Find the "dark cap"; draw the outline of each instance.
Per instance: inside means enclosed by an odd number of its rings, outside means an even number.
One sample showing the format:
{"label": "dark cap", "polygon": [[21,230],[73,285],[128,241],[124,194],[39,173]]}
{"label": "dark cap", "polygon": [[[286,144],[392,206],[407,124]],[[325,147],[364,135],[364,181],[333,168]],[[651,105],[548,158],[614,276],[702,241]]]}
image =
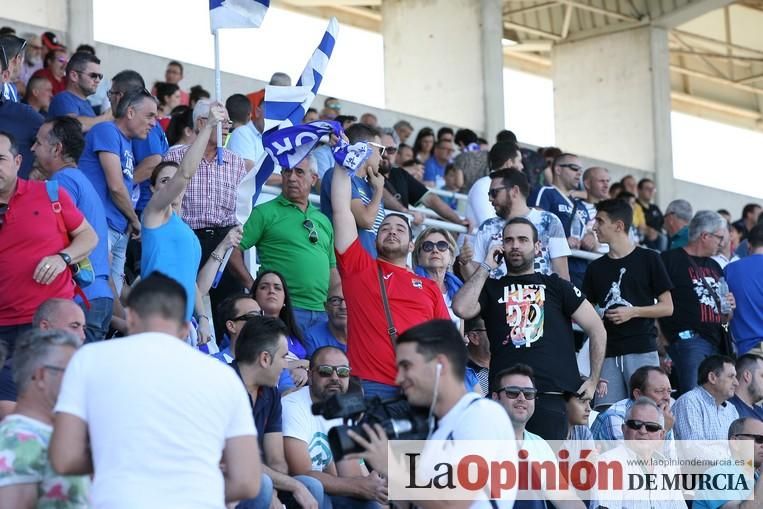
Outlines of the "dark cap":
{"label": "dark cap", "polygon": [[55,33],[51,32],[44,32],[41,37],[42,44],[50,51],[63,49],[66,47],[60,43]]}

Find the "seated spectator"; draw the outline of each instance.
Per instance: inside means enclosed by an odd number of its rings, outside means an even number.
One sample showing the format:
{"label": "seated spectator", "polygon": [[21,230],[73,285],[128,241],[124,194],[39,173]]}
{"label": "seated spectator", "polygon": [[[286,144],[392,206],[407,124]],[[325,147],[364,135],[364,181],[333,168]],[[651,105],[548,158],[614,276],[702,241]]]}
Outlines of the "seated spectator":
{"label": "seated spectator", "polygon": [[609,188],[609,198],[614,199],[616,199],[620,194],[624,190],[622,184],[619,182],[613,182]]}
{"label": "seated spectator", "polygon": [[[202,100],[209,100],[211,96],[209,92],[200,85],[195,85],[190,88],[190,90],[188,102],[188,106],[193,110],[198,102]],[[186,104],[182,101],[181,99],[181,104]],[[181,88],[181,97],[183,93]]]}
{"label": "seated spectator", "polygon": [[84,309],[87,323],[86,332],[88,342],[103,340],[108,333],[111,320],[114,296],[109,282],[110,266],[108,256],[108,228],[103,203],[87,177],[77,166],[85,143],[80,124],[76,118],[63,116],[47,121],[38,132],[34,149],[36,160],[42,173],[68,192],[77,207],[83,214],[98,236],[98,242],[89,259],[93,267],[94,281],[83,289],[87,304],[80,299],[80,303]]}
{"label": "seated spectator", "polygon": [[281,392],[296,387],[302,387],[306,383],[308,378],[307,371],[309,367],[302,331],[297,323],[286,281],[280,273],[272,270],[261,270],[251,289],[252,294],[262,310],[263,315],[281,319],[286,324],[288,331],[287,339],[289,352],[287,366],[282,372],[278,387]]}
{"label": "seated spectator", "polygon": [[70,333],[76,337],[83,343],[86,339],[86,329],[85,316],[81,307],[71,300],[58,298],[51,298],[42,303],[35,313],[32,322],[33,329],[50,330],[62,330]]}
{"label": "seated spectator", "polygon": [[322,347],[315,351],[311,358],[308,385],[282,398],[283,416],[283,430],[285,454],[291,475],[309,475],[319,480],[335,508],[375,508],[387,503],[387,483],[375,472],[363,476],[358,460],[344,460],[335,462],[326,436],[330,428],[343,424],[341,419],[326,420],[321,415],[312,415],[311,408],[313,404],[323,402],[333,395],[346,393],[349,386],[350,365],[347,357],[340,349],[333,347]]}
{"label": "seated spectator", "polygon": [[698,386],[686,393],[677,400],[673,408],[673,413],[675,417],[675,431],[677,440],[725,440],[730,424],[740,416],[734,405],[727,401],[734,396],[739,383],[736,377],[735,363],[731,358],[719,355],[710,355],[700,365],[698,371]]}
{"label": "seated spectator", "polygon": [[25,38],[27,42],[25,49],[25,54],[16,84],[17,89],[20,94],[26,95],[28,90],[30,80],[33,74],[43,66],[43,58],[42,58],[44,47],[41,38],[38,34],[26,34]]}
{"label": "seated spectator", "polygon": [[402,167],[405,162],[412,160],[414,160],[414,156],[412,147],[403,143],[399,143],[396,155],[395,162],[395,166]]}
{"label": "seated spectator", "polygon": [[309,123],[314,121],[319,120],[319,115],[317,109],[313,108],[308,108],[303,119],[303,123]]}
{"label": "seated spectator", "polygon": [[418,131],[413,147],[414,156],[417,161],[424,165],[431,156],[435,141],[434,132],[430,127],[424,127]]}
{"label": "seated spectator", "polygon": [[359,122],[373,128],[378,128],[378,119],[374,114],[370,113],[365,113],[360,116]]}
{"label": "seated spectator", "polygon": [[190,145],[196,137],[196,133],[194,128],[193,115],[193,110],[188,107],[180,106],[173,112],[169,123],[166,130],[167,141],[171,149],[181,145]]}
{"label": "seated spectator", "polygon": [[[689,241],[689,224],[693,216],[692,205],[687,200],[678,199],[669,203],[665,211],[663,218],[663,224],[669,238],[668,250],[686,246]],[[609,192],[612,193],[611,187]]]}
{"label": "seated spectator", "polygon": [[393,128],[396,136],[398,145],[405,144],[410,136],[414,130],[413,126],[406,120],[400,120],[394,124]]}
{"label": "seated spectator", "polygon": [[669,377],[662,368],[654,366],[643,366],[635,371],[631,376],[629,382],[629,397],[613,404],[598,415],[591,427],[592,436],[595,440],[616,441],[623,441],[622,427],[627,413],[637,399],[646,397],[655,402],[661,410],[664,419],[663,424],[666,440],[672,441],[674,417],[670,407],[674,402],[671,397],[671,387]]}
{"label": "seated spectator", "polygon": [[[479,385],[478,392],[483,396],[490,395],[489,378],[490,352],[490,345],[485,324],[483,319],[479,317],[475,317],[464,321],[464,329],[468,358],[466,367],[467,373],[467,379],[476,379]],[[474,385],[468,389],[473,390],[477,389]]]}
{"label": "seated spectator", "polygon": [[461,129],[456,134],[455,141],[461,152],[453,161],[452,165],[462,173],[462,180],[459,186],[464,192],[468,191],[477,180],[487,175],[489,170],[488,165],[488,154],[487,150],[481,150],[478,142],[478,138],[473,131],[466,129]]}
{"label": "seated spectator", "polygon": [[221,346],[226,345],[218,352],[212,356],[229,365],[235,358],[235,352],[237,339],[245,324],[251,319],[262,315],[262,310],[256,300],[249,294],[241,293],[230,296],[223,301],[220,305],[217,315],[220,319],[224,320],[225,328],[225,336],[220,339]]}
{"label": "seated spectator", "polygon": [[[160,122],[164,124],[168,123],[171,113],[176,107],[181,105],[182,100],[181,93],[179,86],[174,83],[160,82],[155,85],[156,94],[155,96],[158,101],[158,115]],[[166,118],[168,122],[161,122]],[[166,125],[162,127],[166,129]]]}
{"label": "seated spectator", "polygon": [[47,115],[48,110],[53,96],[52,86],[47,79],[40,77],[30,78],[26,90],[24,98],[21,102],[27,104],[34,110],[42,115]]}
{"label": "seated spectator", "polygon": [[730,325],[738,352],[742,355],[751,351],[763,356],[763,316],[761,312],[761,302],[763,302],[763,287],[760,283],[763,279],[763,234],[763,223],[752,228],[748,235],[749,246],[751,255],[727,265],[724,272],[731,292],[735,296],[736,305]]}
{"label": "seated spectator", "polygon": [[623,191],[627,192],[634,196],[638,195],[637,194],[637,181],[634,176],[630,175],[625,175],[620,181],[620,183],[623,187]]}
{"label": "seated spectator", "polygon": [[284,451],[281,398],[277,388],[279,376],[286,366],[288,350],[286,336],[288,332],[285,325],[280,319],[258,316],[247,320],[235,345],[236,359],[231,364],[247,391],[258,440],[263,470],[260,492],[256,498],[243,501],[238,505],[237,509],[266,509],[286,502],[290,506],[297,504],[302,507],[323,507],[323,487],[317,479],[306,475],[289,477]]}
{"label": "seated spectator", "polygon": [[638,183],[637,206],[641,208],[643,212],[645,220],[645,226],[642,232],[646,246],[660,251],[665,250],[667,245],[665,237],[662,233],[664,218],[660,208],[653,201],[656,190],[655,182],[649,178],[642,178]]}
{"label": "seated spectator", "polygon": [[81,52],[72,54],[66,66],[66,89],[60,93],[56,94],[51,103],[48,112],[48,118],[67,115],[75,118],[81,123],[83,132],[87,132],[97,123],[113,120],[112,110],[109,110],[97,117],[87,98],[95,93],[103,77],[99,59],[90,53]]}
{"label": "seated spectator", "polygon": [[746,238],[748,233],[757,223],[763,209],[760,204],[752,203],[748,203],[743,208],[741,218],[734,223],[740,226],[743,232],[743,238]]}
{"label": "seated spectator", "polygon": [[442,228],[434,227],[429,227],[416,237],[412,258],[415,273],[434,281],[442,294],[452,320],[456,326],[460,328],[461,321],[453,312],[451,308],[452,299],[464,283],[452,271],[456,250],[456,244],[451,234]]}
{"label": "seated spectator", "polygon": [[[456,193],[461,192],[463,187],[464,179],[463,171],[452,163],[451,163],[446,166],[444,180],[444,185],[439,189]],[[458,199],[454,196],[445,202],[454,210],[458,210]]]}
{"label": "seated spectator", "polygon": [[342,289],[341,283],[335,283],[329,289],[325,304],[325,308],[327,316],[327,321],[318,323],[309,328],[305,333],[305,346],[307,358],[309,357],[319,348],[326,346],[332,346],[340,349],[345,352],[347,348],[347,308]]}
{"label": "seated spectator", "polygon": [[417,182],[423,183],[423,165],[415,159],[411,159],[402,163],[401,168],[414,178]]}
{"label": "seated spectator", "polygon": [[441,188],[444,184],[444,178],[445,168],[450,161],[454,152],[452,140],[437,140],[434,146],[431,157],[427,159],[424,169],[424,184],[428,187],[432,187]]}
{"label": "seated spectator", "polygon": [[34,330],[19,338],[14,357],[13,367],[19,398],[13,414],[6,416],[0,424],[0,457],[5,460],[0,462],[0,505],[9,508],[50,507],[84,508],[89,506],[90,479],[86,475],[64,476],[56,473],[49,462],[47,451],[53,429],[53,409],[60,390],[64,372],[71,357],[81,344],[81,340],[67,332],[59,330]]}
{"label": "seated spectator", "polygon": [[737,410],[740,417],[745,418],[750,417],[758,420],[763,421],[763,409],[759,404],[763,399],[763,357],[751,354],[745,354],[738,359],[735,366],[738,385],[735,391],[735,395],[729,401]]}
{"label": "seated spectator", "polygon": [[54,96],[66,89],[66,66],[68,62],[68,55],[66,49],[59,46],[58,48],[49,50],[43,59],[44,67],[35,72],[31,77],[41,77],[46,79],[51,83]]}
{"label": "seated spectator", "polygon": [[[195,104],[191,104],[189,93],[185,91],[180,87],[180,83],[183,79],[184,69],[182,64],[178,61],[172,60],[167,65],[165,72],[165,83],[176,85],[180,93],[180,100],[179,104],[189,106],[193,108]],[[191,92],[193,92],[195,87],[191,87]],[[209,98],[209,94],[205,97]],[[196,97],[197,101],[200,97]]]}

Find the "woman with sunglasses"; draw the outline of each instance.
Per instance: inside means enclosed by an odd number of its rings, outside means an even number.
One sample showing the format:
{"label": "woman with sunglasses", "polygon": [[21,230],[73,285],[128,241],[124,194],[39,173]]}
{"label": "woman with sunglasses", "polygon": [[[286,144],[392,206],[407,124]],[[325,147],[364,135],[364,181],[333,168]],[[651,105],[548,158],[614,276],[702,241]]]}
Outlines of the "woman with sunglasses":
{"label": "woman with sunglasses", "polygon": [[262,310],[264,316],[278,317],[285,323],[289,332],[287,339],[289,351],[287,357],[287,368],[283,370],[277,388],[283,393],[305,385],[308,378],[309,361],[307,355],[302,332],[296,321],[286,282],[280,273],[272,270],[261,270],[258,275],[252,287],[252,294]]}
{"label": "woman with sunglasses", "polygon": [[419,275],[435,281],[440,289],[453,322],[461,329],[461,321],[456,317],[451,308],[451,303],[454,296],[463,285],[462,281],[451,271],[455,257],[456,243],[450,233],[442,228],[429,227],[417,237],[414,247],[413,256],[414,271]]}

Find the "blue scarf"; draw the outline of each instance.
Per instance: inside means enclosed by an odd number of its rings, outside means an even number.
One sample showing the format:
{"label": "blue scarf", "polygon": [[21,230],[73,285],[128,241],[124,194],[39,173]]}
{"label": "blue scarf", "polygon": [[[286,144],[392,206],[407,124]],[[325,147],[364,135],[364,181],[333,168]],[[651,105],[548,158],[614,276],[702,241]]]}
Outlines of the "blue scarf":
{"label": "blue scarf", "polygon": [[[447,296],[452,300],[455,295],[458,291],[464,284],[456,275],[451,272],[446,272],[444,280]],[[431,279],[427,272],[423,267],[418,266],[413,270],[417,275]]]}

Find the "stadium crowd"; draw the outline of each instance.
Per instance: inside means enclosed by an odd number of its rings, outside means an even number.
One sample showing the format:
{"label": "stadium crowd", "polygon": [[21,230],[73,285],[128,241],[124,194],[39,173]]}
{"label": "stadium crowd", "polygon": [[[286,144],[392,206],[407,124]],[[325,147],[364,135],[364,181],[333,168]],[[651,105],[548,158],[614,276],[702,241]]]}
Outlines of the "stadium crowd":
{"label": "stadium crowd", "polygon": [[[349,144],[367,143],[372,155],[351,175],[331,154],[337,138],[326,139],[294,167],[278,167],[266,184],[280,186],[280,195],[258,201],[242,225],[236,215],[237,189],[263,156],[264,91],[233,94],[221,105],[199,86],[184,90],[182,63],[169,61],[164,78],[150,87],[135,69],[104,77],[94,47],[65,48],[53,32],[20,36],[6,26],[0,30],[0,360],[0,508],[167,507],[268,507],[377,507],[389,504],[385,430],[378,426],[349,434],[361,452],[337,454],[326,437],[342,418],[312,414],[311,407],[347,393],[390,400],[389,415],[407,417],[416,408],[430,408],[437,422],[427,438],[515,440],[542,452],[546,440],[609,440],[613,443],[644,438],[671,443],[676,440],[754,440],[756,480],[763,464],[763,237],[761,205],[745,204],[736,222],[729,211],[696,210],[688,200],[674,199],[663,212],[655,203],[655,181],[627,176],[613,183],[606,167],[585,168],[579,157],[555,147],[528,150],[507,130],[488,142],[469,129],[417,129],[404,119],[387,128],[372,114],[351,115],[336,97],[309,111],[303,121],[328,120],[340,123]],[[492,507],[642,507],[615,501],[547,501],[539,500],[494,501]],[[694,508],[757,508],[748,501],[696,500]],[[219,161],[215,133],[221,125],[226,143]],[[291,86],[290,76],[276,72],[270,85]],[[434,212],[443,221],[432,227],[419,206]],[[657,502],[643,507],[687,507],[686,502]],[[255,248],[258,271],[244,262]],[[760,505],[763,481],[753,488]],[[441,507],[468,507],[453,499]]]}

